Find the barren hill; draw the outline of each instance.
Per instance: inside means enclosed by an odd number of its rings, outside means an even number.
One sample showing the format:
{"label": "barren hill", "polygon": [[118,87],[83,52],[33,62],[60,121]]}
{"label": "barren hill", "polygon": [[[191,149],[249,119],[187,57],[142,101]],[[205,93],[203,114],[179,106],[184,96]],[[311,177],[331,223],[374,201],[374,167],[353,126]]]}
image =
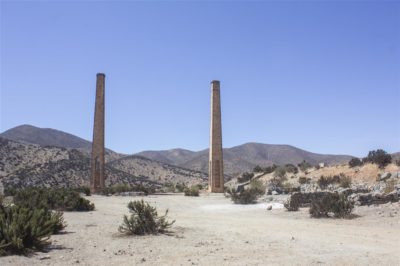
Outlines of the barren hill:
{"label": "barren hill", "polygon": [[[297,164],[305,160],[312,164],[324,163],[329,164],[335,164],[347,162],[353,157],[348,155],[329,155],[313,153],[288,145],[278,145],[255,143],[248,143],[231,148],[224,148],[224,166],[226,174],[233,175],[252,170],[256,165],[265,166],[275,164],[280,165],[290,163]],[[158,151],[146,151],[136,154],[149,158],[191,169],[205,172],[208,168],[208,149],[197,152],[191,152],[186,150],[177,154],[176,150]]]}
{"label": "barren hill", "polygon": [[51,146],[68,148],[79,149],[91,149],[91,142],[88,141],[81,138],[65,132],[49,128],[40,128],[30,125],[21,125],[8,130],[0,134],[0,137],[6,138],[12,140],[45,146]]}

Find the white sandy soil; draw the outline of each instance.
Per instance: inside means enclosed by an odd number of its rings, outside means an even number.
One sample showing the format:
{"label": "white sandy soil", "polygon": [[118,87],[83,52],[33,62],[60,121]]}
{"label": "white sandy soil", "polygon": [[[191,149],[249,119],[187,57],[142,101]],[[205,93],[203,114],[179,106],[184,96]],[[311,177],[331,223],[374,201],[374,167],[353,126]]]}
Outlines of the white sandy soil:
{"label": "white sandy soil", "polygon": [[142,198],[156,206],[161,213],[169,208],[169,218],[177,221],[172,228],[172,233],[168,235],[127,237],[119,235],[117,228],[121,223],[123,215],[128,213],[126,206],[129,201],[140,199],[140,197],[111,197],[95,196],[87,197],[96,204],[96,211],[86,213],[72,212],[63,214],[68,225],[65,234],[52,236],[53,247],[46,253],[39,252],[29,257],[19,256],[0,257],[0,265],[321,265],[400,265],[400,203],[390,204],[373,207],[357,207],[354,212],[361,217],[350,219],[310,219],[307,209],[302,209],[298,212],[288,212],[279,204],[274,204],[271,211],[265,210],[270,203],[246,206],[233,205],[224,195],[211,194],[198,197],[186,197],[182,195],[159,195]]}

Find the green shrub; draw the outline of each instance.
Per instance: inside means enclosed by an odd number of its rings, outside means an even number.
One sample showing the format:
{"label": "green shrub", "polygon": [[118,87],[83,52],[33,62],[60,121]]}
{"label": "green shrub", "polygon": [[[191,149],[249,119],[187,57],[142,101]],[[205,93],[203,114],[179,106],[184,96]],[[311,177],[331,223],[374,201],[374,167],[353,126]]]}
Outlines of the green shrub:
{"label": "green shrub", "polygon": [[120,183],[122,184],[116,184],[102,189],[101,194],[106,196],[111,195],[118,194],[126,192],[144,192],[146,195],[151,194],[155,192],[154,188],[150,186],[146,186],[142,184],[136,185],[124,184]]}
{"label": "green shrub", "polygon": [[168,213],[168,209],[163,216],[158,216],[157,209],[142,200],[140,201],[132,201],[128,203],[128,208],[131,214],[131,216],[124,215],[123,224],[119,228],[119,232],[129,235],[137,235],[154,234],[163,233],[174,224],[175,221],[169,222],[167,221],[166,217]]}
{"label": "green shrub", "polygon": [[352,182],[351,178],[346,176],[342,173],[339,175],[330,176],[326,177],[322,176],[317,180],[317,183],[321,189],[325,189],[331,184],[339,184],[340,187],[346,188],[350,187],[350,186]]}
{"label": "green shrub", "polygon": [[262,172],[263,172],[263,168],[258,165],[254,167],[253,172],[257,173]]}
{"label": "green shrub", "polygon": [[363,160],[363,162],[367,162],[371,163],[376,164],[380,167],[378,168],[383,168],[392,162],[392,158],[390,154],[389,154],[385,151],[381,149],[377,149],[379,150],[374,150],[369,152],[367,158],[366,156]]}
{"label": "green shrub", "polygon": [[4,195],[7,196],[14,196],[16,194],[17,190],[17,188],[11,187],[5,187],[4,190]]}
{"label": "green shrub", "polygon": [[343,218],[349,216],[354,208],[354,204],[343,194],[333,193],[329,193],[322,196],[318,198],[312,198],[309,211],[311,217],[317,218],[324,217],[329,217],[329,213],[333,213],[334,217]]}
{"label": "green shrub", "polygon": [[283,167],[280,166],[276,168],[274,172],[274,177],[278,177],[281,178],[285,177],[286,173],[286,169],[287,168]]}
{"label": "green shrub", "polygon": [[250,184],[248,188],[245,188],[240,191],[236,191],[236,189],[228,189],[227,191],[228,195],[235,204],[252,204],[256,203],[257,199],[262,195],[265,193],[265,188],[262,183],[262,182],[258,180],[253,180]]}
{"label": "green shrub", "polygon": [[80,187],[71,189],[76,191],[76,192],[85,194],[87,196],[91,196],[91,192],[89,187],[85,186]]}
{"label": "green shrub", "polygon": [[192,186],[189,188],[185,188],[184,193],[185,196],[194,196],[198,197],[199,195],[199,190],[198,186],[194,185],[196,186]]}
{"label": "green shrub", "polygon": [[291,173],[296,174],[298,173],[298,169],[295,165],[291,164],[286,164],[285,167],[284,167],[287,173]]}
{"label": "green shrub", "polygon": [[299,177],[298,183],[299,182],[301,184],[308,184],[311,180],[312,179],[302,176],[304,177]]}
{"label": "green shrub", "polygon": [[58,232],[64,228],[65,224],[62,217],[62,213],[53,213],[45,209],[29,208],[22,206],[15,205],[11,206],[0,206],[0,255],[19,254],[25,254],[35,250],[41,250],[45,247],[50,244],[49,239],[50,235]]}
{"label": "green shrub", "polygon": [[246,172],[244,173],[243,173],[241,177],[238,178],[238,183],[242,183],[246,182],[250,180],[254,177],[254,173],[250,173]]}
{"label": "green shrub", "polygon": [[64,230],[67,225],[65,221],[63,216],[63,212],[59,211],[52,211],[54,212],[50,212],[50,216],[49,220],[50,220],[53,226],[52,234],[56,234]]}
{"label": "green shrub", "polygon": [[250,189],[255,193],[260,196],[264,194],[265,194],[266,188],[266,187],[261,180],[252,180],[249,185]]}
{"label": "green shrub", "polygon": [[358,166],[364,165],[363,164],[363,162],[358,158],[353,158],[348,162],[350,163],[348,163],[351,168]]}
{"label": "green shrub", "polygon": [[273,165],[268,167],[264,168],[264,174],[266,174],[273,173],[278,166],[274,164]]}
{"label": "green shrub", "polygon": [[312,167],[312,165],[304,160],[302,162],[298,164],[298,166],[302,172],[306,172],[308,169]]}
{"label": "green shrub", "polygon": [[78,192],[77,192],[72,189],[56,188],[52,189],[38,188],[28,188],[24,189],[18,190],[14,197],[14,204],[22,206],[29,208],[39,208],[55,210],[66,211],[91,211],[95,208],[93,203],[86,199],[81,197]]}
{"label": "green shrub", "polygon": [[175,186],[175,191],[177,191],[179,193],[184,192],[185,188],[187,188],[187,186],[183,183],[176,183]]}

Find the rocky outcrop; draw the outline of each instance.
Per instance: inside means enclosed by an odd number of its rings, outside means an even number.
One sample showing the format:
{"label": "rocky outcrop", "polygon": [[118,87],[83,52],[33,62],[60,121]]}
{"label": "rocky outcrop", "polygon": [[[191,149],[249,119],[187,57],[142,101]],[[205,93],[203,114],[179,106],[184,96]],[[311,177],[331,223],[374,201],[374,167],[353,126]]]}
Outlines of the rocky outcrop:
{"label": "rocky outcrop", "polygon": [[399,200],[399,194],[397,191],[393,191],[393,192],[385,194],[386,193],[380,194],[382,193],[365,193],[355,194],[351,196],[351,199],[358,205],[362,206],[367,205],[367,206],[374,205],[385,204],[391,202],[398,202]]}

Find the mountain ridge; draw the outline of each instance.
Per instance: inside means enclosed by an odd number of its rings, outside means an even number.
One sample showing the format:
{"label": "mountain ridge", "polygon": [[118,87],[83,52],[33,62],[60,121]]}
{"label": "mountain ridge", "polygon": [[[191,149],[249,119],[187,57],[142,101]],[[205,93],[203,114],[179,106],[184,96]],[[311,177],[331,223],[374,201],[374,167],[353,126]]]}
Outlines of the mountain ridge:
{"label": "mountain ridge", "polygon": [[[250,142],[229,148],[224,148],[224,173],[231,176],[240,174],[246,171],[251,171],[257,164],[264,167],[274,164],[281,165],[289,163],[293,164],[297,164],[304,160],[314,165],[319,163],[332,164],[337,164],[346,163],[355,156],[339,154],[321,154],[307,151],[288,144],[268,144],[256,142]],[[91,142],[68,133],[54,129],[48,128],[40,128],[29,125],[21,125],[1,133],[0,136],[9,139],[44,146],[51,146],[69,148],[75,148],[90,156]],[[208,173],[208,149],[196,151],[180,148],[166,150],[151,150],[143,151],[133,154],[162,163],[204,173]],[[112,162],[130,155],[121,154],[108,149],[106,149],[106,162]],[[392,154],[397,157],[399,153]]]}

